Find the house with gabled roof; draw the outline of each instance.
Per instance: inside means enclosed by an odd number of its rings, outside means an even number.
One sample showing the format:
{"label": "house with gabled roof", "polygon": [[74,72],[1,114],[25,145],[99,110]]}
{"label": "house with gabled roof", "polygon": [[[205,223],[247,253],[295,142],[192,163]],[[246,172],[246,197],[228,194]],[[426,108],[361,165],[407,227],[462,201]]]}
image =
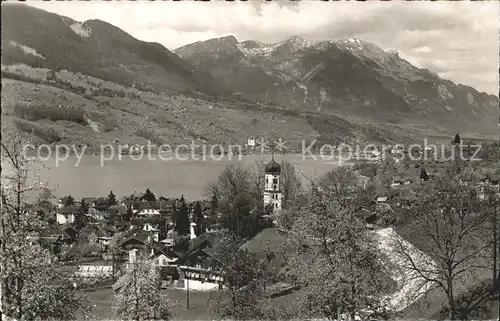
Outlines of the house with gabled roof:
{"label": "house with gabled roof", "polygon": [[79,212],[79,207],[75,205],[71,205],[73,206],[64,206],[58,209],[56,215],[56,220],[58,224],[70,224],[74,222],[75,221],[75,217]]}
{"label": "house with gabled roof", "polygon": [[82,199],[89,207],[90,208],[94,207],[94,203],[97,198],[98,197],[83,197]]}
{"label": "house with gabled roof", "polygon": [[58,204],[57,207],[60,208],[65,207],[68,202],[70,198],[73,198],[70,196],[66,196],[64,197],[63,197],[58,200]]}
{"label": "house with gabled roof", "polygon": [[130,195],[129,199],[136,200],[140,200],[145,194],[144,192],[140,192],[136,190],[134,190],[134,192]]}
{"label": "house with gabled roof", "polygon": [[141,204],[140,202],[138,209],[133,212],[135,216],[140,217],[156,216],[160,216],[159,206],[157,202],[142,202]]}
{"label": "house with gabled roof", "polygon": [[395,176],[394,178],[393,176],[392,182],[390,186],[392,187],[396,187],[402,185],[403,185],[403,178],[402,180],[399,176]]}

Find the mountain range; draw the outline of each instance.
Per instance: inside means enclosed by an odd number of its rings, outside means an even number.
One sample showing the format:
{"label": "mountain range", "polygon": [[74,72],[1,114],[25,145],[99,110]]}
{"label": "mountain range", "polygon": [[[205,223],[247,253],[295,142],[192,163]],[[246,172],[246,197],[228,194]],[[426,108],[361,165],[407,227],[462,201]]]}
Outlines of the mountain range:
{"label": "mountain range", "polygon": [[[273,134],[283,137],[331,142],[360,140],[382,142],[433,135],[448,137],[458,132],[484,137],[496,135],[499,98],[442,78],[428,70],[417,68],[393,52],[387,52],[373,44],[355,38],[332,41],[311,41],[294,36],[275,44],[267,44],[257,41],[240,41],[231,36],[193,43],[171,51],[159,44],[141,41],[109,23],[98,20],[81,22],[22,4],[2,4],[2,129],[20,130],[45,142],[86,142],[91,145],[107,142],[113,139],[167,142],[182,142],[194,139],[213,142],[242,142],[247,136]],[[54,109],[55,104],[69,109]]]}
{"label": "mountain range", "polygon": [[373,44],[354,38],[331,41],[311,41],[295,36],[274,44],[266,44],[255,41],[238,42],[234,36],[228,36],[187,45],[172,51],[195,66],[208,71],[234,93],[239,93],[252,100],[270,102],[292,109],[330,114],[361,117],[366,120],[370,120],[394,123],[407,122],[422,122],[463,126],[469,130],[479,125],[495,131],[496,123],[491,120],[498,116],[498,97],[477,91],[470,87],[456,84],[437,75],[426,69],[419,69],[400,57],[397,52],[387,52]]}

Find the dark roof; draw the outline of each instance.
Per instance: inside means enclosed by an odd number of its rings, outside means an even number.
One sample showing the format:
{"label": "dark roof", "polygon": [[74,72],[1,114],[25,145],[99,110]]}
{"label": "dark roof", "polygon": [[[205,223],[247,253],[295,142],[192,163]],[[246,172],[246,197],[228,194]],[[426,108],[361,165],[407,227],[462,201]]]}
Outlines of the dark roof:
{"label": "dark roof", "polygon": [[488,179],[493,182],[497,182],[500,181],[500,175],[492,174],[487,174],[485,178],[486,179]]}
{"label": "dark roof", "polygon": [[58,213],[63,214],[74,214],[78,212],[79,211],[79,207],[75,205],[71,205],[73,206],[66,206],[59,209],[58,208]]}
{"label": "dark roof", "polygon": [[158,253],[161,253],[165,255],[170,258],[179,258],[179,255],[170,249],[165,245],[162,243],[154,241],[155,242],[152,242],[150,246]]}
{"label": "dark roof", "polygon": [[98,197],[83,197],[82,199],[86,204],[91,205],[92,205],[97,198]]}
{"label": "dark roof", "polygon": [[193,238],[190,242],[189,252],[190,252],[197,249],[203,249],[207,247],[211,247],[218,243],[220,241],[221,237],[216,233],[204,233],[194,239]]}
{"label": "dark roof", "polygon": [[134,218],[130,222],[134,225],[141,225],[145,223],[149,223],[153,225],[161,225],[165,224],[166,219],[162,217],[152,216],[148,216],[144,217],[140,217]]}
{"label": "dark roof", "polygon": [[142,201],[139,203],[135,203],[138,204],[138,210],[147,209],[158,209],[160,208],[160,204],[157,202],[146,201]]}
{"label": "dark roof", "polygon": [[365,222],[369,224],[373,224],[377,222],[378,217],[376,213],[373,213],[371,214],[367,217],[365,218]]}
{"label": "dark roof", "polygon": [[279,164],[273,159],[267,164],[266,164],[265,168],[265,172],[268,173],[278,173],[278,175],[281,171],[281,167],[280,164]]}
{"label": "dark roof", "polygon": [[126,206],[118,205],[113,205],[109,207],[109,210],[115,210],[117,211],[119,215],[123,215],[127,213],[127,208]]}
{"label": "dark roof", "polygon": [[66,227],[63,231],[65,233],[73,239],[76,238],[76,237],[78,233],[75,228],[68,226],[70,227]]}
{"label": "dark roof", "polygon": [[147,242],[148,236],[151,236],[149,232],[143,230],[139,227],[135,227],[130,230],[123,235],[123,238],[119,245],[122,245],[131,240],[136,240],[145,244]]}
{"label": "dark roof", "polygon": [[71,196],[66,196],[61,198],[60,197],[59,202],[66,203],[66,201],[70,199]]}
{"label": "dark roof", "polygon": [[130,198],[133,199],[138,199],[144,196],[145,193],[143,192],[139,192],[136,190],[131,194]]}
{"label": "dark roof", "polygon": [[41,237],[56,236],[60,236],[64,233],[63,232],[59,227],[51,227],[43,230],[39,233]]}

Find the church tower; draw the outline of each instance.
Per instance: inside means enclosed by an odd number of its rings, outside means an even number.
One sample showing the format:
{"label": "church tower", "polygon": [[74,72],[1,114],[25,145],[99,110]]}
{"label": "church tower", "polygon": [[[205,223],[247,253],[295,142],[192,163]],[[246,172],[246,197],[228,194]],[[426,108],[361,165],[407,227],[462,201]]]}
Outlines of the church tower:
{"label": "church tower", "polygon": [[276,211],[280,210],[282,207],[282,195],[280,187],[280,181],[281,167],[274,159],[274,153],[272,159],[265,167],[264,195],[264,206],[267,206],[268,204],[272,204],[273,210]]}

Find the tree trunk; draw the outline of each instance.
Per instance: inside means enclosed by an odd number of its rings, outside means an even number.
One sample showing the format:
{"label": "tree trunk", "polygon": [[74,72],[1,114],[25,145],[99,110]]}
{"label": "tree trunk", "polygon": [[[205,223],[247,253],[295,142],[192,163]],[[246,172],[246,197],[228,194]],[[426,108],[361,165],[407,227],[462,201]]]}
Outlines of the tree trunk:
{"label": "tree trunk", "polygon": [[450,320],[454,320],[458,319],[456,317],[457,313],[455,299],[453,295],[452,285],[448,285],[452,287],[450,288],[449,289],[447,295],[449,310],[449,318]]}

